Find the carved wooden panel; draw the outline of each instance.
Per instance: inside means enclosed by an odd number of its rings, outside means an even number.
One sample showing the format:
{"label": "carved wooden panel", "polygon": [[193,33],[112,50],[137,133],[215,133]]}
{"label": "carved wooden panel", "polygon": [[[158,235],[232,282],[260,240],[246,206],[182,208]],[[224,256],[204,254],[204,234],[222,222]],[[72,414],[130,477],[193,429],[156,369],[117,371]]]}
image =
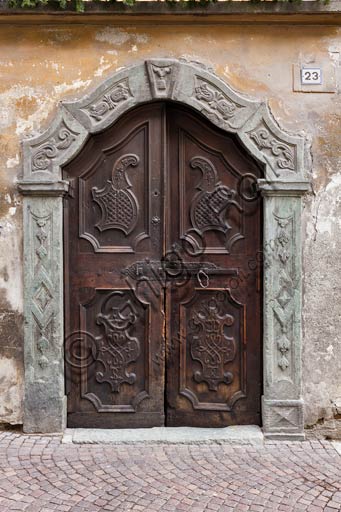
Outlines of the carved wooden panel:
{"label": "carved wooden panel", "polygon": [[82,389],[82,397],[92,402],[98,412],[119,412],[128,410],[135,411],[138,404],[144,399],[149,398],[149,358],[147,340],[150,320],[148,307],[140,303],[135,296],[132,290],[110,290],[96,289],[95,294],[88,303],[80,305],[80,310],[82,331],[91,333],[93,339],[92,354],[93,359],[84,369],[85,375],[81,375]]}
{"label": "carved wooden panel", "polygon": [[[148,145],[149,135],[149,125],[148,121],[138,125],[116,144],[109,148],[104,148],[96,153],[95,149],[90,165],[86,165],[79,179],[79,236],[90,242],[96,252],[135,252],[138,244],[147,239],[150,243],[151,220],[149,216],[150,204],[149,184],[151,179]],[[84,250],[89,250],[85,245]]]}
{"label": "carved wooden panel", "polygon": [[127,177],[126,171],[130,166],[135,167],[139,164],[139,156],[132,154],[125,154],[116,161],[113,167],[112,178],[106,184],[104,188],[99,190],[96,186],[92,188],[93,199],[99,206],[101,210],[101,220],[94,226],[101,231],[109,229],[117,229],[123,231],[127,236],[134,228],[138,219],[138,212],[139,208],[137,200],[134,194],[131,190],[132,186]]}
{"label": "carved wooden panel", "polygon": [[186,344],[181,345],[180,354],[180,369],[181,373],[180,386],[180,393],[192,400],[193,408],[204,409],[231,410],[231,406],[237,398],[244,395],[243,391],[246,385],[243,364],[243,351],[245,347],[245,335],[243,321],[243,305],[235,301],[227,291],[212,289],[196,289],[188,301],[181,303],[180,309],[181,331],[181,339],[186,340]]}
{"label": "carved wooden panel", "polygon": [[178,177],[178,182],[171,185],[173,195],[177,193],[178,186],[179,206],[179,220],[178,235],[193,252],[205,252],[209,254],[241,254],[248,250],[245,240],[253,237],[251,224],[245,222],[245,219],[250,218],[257,209],[256,201],[251,200],[257,196],[254,189],[259,170],[251,160],[246,158],[238,144],[232,137],[228,139],[217,130],[215,145],[210,137],[211,131],[207,131],[203,122],[198,118],[185,117],[181,119],[173,113],[172,123],[174,127],[170,135],[174,144],[178,149],[171,154],[171,169],[177,169]]}

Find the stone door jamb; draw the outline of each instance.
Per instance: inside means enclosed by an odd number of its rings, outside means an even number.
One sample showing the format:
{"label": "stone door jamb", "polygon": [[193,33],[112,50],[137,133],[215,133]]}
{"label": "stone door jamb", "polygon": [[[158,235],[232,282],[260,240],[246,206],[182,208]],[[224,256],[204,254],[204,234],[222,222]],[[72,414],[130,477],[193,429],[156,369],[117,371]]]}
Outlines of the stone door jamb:
{"label": "stone door jamb", "polygon": [[24,338],[25,372],[24,432],[60,432],[66,427],[66,406],[63,347],[64,341],[63,316],[63,196],[68,190],[68,182],[62,179],[62,167],[80,151],[90,134],[99,132],[111,125],[125,112],[137,105],[155,100],[171,100],[190,106],[226,132],[236,133],[247,151],[265,166],[265,177],[257,183],[264,197],[264,235],[263,364],[264,386],[262,401],[263,433],[269,438],[303,439],[303,402],[301,394],[302,365],[301,360],[301,197],[310,187],[304,176],[304,139],[287,133],[278,127],[266,104],[243,96],[233,90],[210,70],[196,63],[170,59],[153,59],[117,72],[90,94],[75,102],[62,102],[54,120],[44,134],[23,141],[23,174],[17,186],[23,195],[24,235],[24,309],[25,323]]}

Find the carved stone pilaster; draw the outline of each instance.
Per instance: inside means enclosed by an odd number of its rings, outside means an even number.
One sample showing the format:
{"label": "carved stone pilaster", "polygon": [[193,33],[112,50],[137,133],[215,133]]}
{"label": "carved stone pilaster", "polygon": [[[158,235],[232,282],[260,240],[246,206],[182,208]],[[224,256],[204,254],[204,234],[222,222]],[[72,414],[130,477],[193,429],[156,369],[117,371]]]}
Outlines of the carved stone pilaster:
{"label": "carved stone pilaster", "polygon": [[265,197],[264,236],[264,385],[263,408],[263,429],[267,438],[291,438],[300,439],[304,438],[303,427],[303,402],[301,396],[301,239],[300,230],[296,228],[301,224],[301,195],[307,188],[307,182],[291,183],[291,188],[286,182],[282,188],[279,183],[272,184],[260,179],[260,187]]}
{"label": "carved stone pilaster", "polygon": [[[46,183],[43,189],[44,195],[39,195],[39,190],[30,191],[30,195],[25,195],[23,200],[24,218],[24,291],[25,345],[24,353],[25,375],[24,432],[59,432],[65,427],[66,407],[64,391],[63,322],[63,278],[62,215],[62,195],[65,191],[65,183],[59,184],[59,191],[57,195],[58,184],[51,183],[53,197],[46,197]],[[25,193],[25,183],[21,183],[21,191]]]}

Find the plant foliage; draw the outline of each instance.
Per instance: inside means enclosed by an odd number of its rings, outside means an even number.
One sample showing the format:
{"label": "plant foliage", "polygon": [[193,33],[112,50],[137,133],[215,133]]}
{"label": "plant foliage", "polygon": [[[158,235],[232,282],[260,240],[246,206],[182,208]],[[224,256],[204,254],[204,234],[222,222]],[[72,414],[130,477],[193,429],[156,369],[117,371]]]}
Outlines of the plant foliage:
{"label": "plant foliage", "polygon": [[[85,11],[87,2],[83,0],[9,0],[9,6],[12,8],[21,8],[25,9],[30,8],[35,8],[48,5],[52,8],[74,10],[80,13]],[[178,3],[190,7],[200,6],[201,7],[215,2],[218,0],[166,0],[167,3],[172,4]],[[93,2],[110,5],[114,3],[118,3],[131,6],[138,2],[138,0],[122,0],[118,2],[115,0],[93,0]],[[271,0],[275,3],[278,2],[299,3],[303,0]],[[249,0],[253,3],[259,3],[264,0]],[[325,4],[329,3],[329,0],[323,0],[324,5]]]}

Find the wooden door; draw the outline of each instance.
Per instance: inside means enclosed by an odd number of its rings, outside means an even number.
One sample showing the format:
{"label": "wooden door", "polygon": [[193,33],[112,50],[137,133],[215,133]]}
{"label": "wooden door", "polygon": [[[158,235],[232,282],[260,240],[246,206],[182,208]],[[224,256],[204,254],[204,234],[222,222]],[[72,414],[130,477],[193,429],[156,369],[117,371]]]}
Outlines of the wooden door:
{"label": "wooden door", "polygon": [[92,136],[78,156],[64,170],[65,177],[71,182],[70,192],[65,201],[65,350],[68,402],[68,425],[82,427],[122,428],[166,425],[219,426],[260,423],[261,369],[261,270],[259,260],[261,236],[261,216],[260,201],[253,192],[254,179],[261,176],[261,171],[234,138],[218,130],[200,116],[175,104],[153,103],[134,109],[103,133]]}
{"label": "wooden door", "polygon": [[167,291],[166,311],[167,319],[167,424],[171,426],[187,425],[205,427],[218,427],[237,424],[260,424],[261,368],[261,260],[261,215],[260,200],[254,189],[255,179],[261,176],[261,171],[234,138],[212,127],[200,117],[180,107],[170,109],[167,119],[168,163],[166,203],[173,205],[168,210],[166,251],[170,252],[179,246],[185,275],[182,281],[169,280]]}
{"label": "wooden door", "polygon": [[156,354],[163,358],[164,294],[146,294],[141,298],[123,271],[143,259],[160,260],[162,255],[163,198],[162,105],[156,104],[130,112],[105,133],[92,136],[77,158],[65,170],[65,177],[71,181],[71,191],[65,202],[65,256],[66,336],[65,354],[66,358],[68,405],[68,425],[72,427],[145,427],[164,424],[164,366],[153,362]]}

